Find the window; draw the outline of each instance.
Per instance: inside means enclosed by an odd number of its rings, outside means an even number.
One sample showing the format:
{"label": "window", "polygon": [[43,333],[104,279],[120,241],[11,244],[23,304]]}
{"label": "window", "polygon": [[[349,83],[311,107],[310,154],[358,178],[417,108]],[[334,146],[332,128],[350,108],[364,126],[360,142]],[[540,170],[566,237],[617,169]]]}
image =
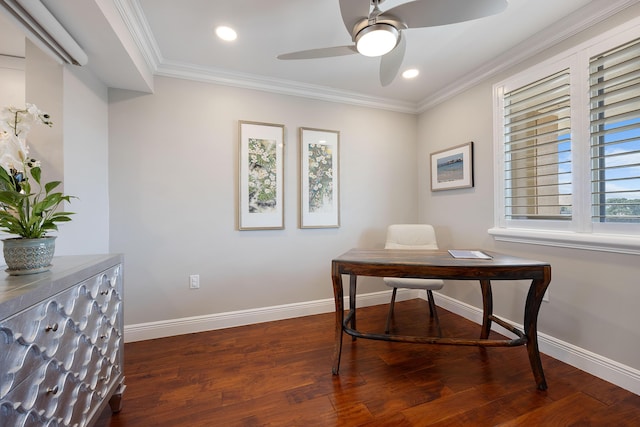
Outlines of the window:
{"label": "window", "polygon": [[558,220],[571,219],[572,204],[571,191],[571,152],[570,81],[569,70],[563,70],[546,78],[510,92],[504,95],[504,126],[505,218],[510,219],[553,219]]}
{"label": "window", "polygon": [[597,222],[617,222],[640,223],[640,41],[637,40],[626,45],[592,58],[590,62],[590,105],[592,184],[592,221]]}
{"label": "window", "polygon": [[496,226],[489,231],[498,240],[512,241],[640,254],[640,31],[636,22],[624,30],[612,32],[512,77],[494,86],[495,151],[497,160],[495,192]]}

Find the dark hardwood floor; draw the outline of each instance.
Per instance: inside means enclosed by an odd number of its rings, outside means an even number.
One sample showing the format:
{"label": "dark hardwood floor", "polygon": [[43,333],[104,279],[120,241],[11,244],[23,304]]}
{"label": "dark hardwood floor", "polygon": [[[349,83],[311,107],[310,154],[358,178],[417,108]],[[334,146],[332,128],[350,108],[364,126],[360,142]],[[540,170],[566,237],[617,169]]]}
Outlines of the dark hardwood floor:
{"label": "dark hardwood floor", "polygon": [[[108,407],[97,422],[97,427],[172,426],[444,426],[640,426],[640,396],[634,394],[544,355],[542,360],[549,388],[545,391],[537,391],[524,347],[508,348],[488,348],[423,345],[345,339],[339,376],[331,375],[334,322],[334,313],[125,344],[125,371],[127,387],[121,412],[112,415]],[[401,333],[434,333],[428,322],[426,301],[416,299],[397,303],[394,328]],[[443,336],[477,337],[480,326],[439,308]],[[384,328],[387,305],[358,309],[358,329],[381,332]]]}

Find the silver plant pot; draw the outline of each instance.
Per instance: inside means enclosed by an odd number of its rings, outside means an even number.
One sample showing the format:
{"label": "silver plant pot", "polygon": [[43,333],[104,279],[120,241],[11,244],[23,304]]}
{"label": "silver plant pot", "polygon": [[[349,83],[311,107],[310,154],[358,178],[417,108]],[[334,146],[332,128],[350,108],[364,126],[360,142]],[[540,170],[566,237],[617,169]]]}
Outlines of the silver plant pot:
{"label": "silver plant pot", "polygon": [[8,268],[5,270],[11,275],[20,275],[33,274],[47,271],[51,268],[51,263],[55,250],[55,236],[48,236],[41,238],[9,238],[3,240],[3,250],[4,258]]}

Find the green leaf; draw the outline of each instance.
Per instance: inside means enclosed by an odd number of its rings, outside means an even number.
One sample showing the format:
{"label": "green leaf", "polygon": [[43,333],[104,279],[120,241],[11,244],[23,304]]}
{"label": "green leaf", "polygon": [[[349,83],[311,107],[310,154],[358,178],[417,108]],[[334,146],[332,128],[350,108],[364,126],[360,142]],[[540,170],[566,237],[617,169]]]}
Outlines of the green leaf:
{"label": "green leaf", "polygon": [[13,179],[6,170],[2,167],[0,167],[0,180],[10,188],[14,188],[14,184]]}
{"label": "green leaf", "polygon": [[60,192],[53,192],[62,182],[57,180],[41,185],[41,167],[26,168],[26,174],[28,178],[19,183],[22,192],[17,191],[17,184],[13,176],[5,169],[0,166],[0,230],[26,238],[34,238],[43,237],[49,231],[58,229],[56,223],[70,222],[72,212],[56,211],[63,202],[70,202],[74,196],[65,195]]}
{"label": "green leaf", "polygon": [[48,195],[48,193],[62,183],[60,182],[62,181],[52,181],[50,182],[45,184],[45,191]]}
{"label": "green leaf", "polygon": [[61,216],[56,215],[55,217],[50,218],[50,221],[55,222],[68,222],[72,220],[69,216],[63,215],[59,215]]}
{"label": "green leaf", "polygon": [[41,171],[40,167],[36,167],[38,166],[31,168],[30,172],[34,179],[38,184],[40,184],[41,176]]}
{"label": "green leaf", "polygon": [[52,219],[60,217],[67,217],[75,214],[72,212],[56,212],[52,214],[50,218]]}
{"label": "green leaf", "polygon": [[0,213],[0,222],[3,226],[12,227],[20,227],[20,223],[19,219],[13,216],[8,213],[4,211]]}
{"label": "green leaf", "polygon": [[45,212],[53,208],[57,207],[62,201],[63,196],[62,193],[52,193],[47,196],[42,200],[34,204],[32,208],[34,215],[39,215],[43,212]]}
{"label": "green leaf", "polygon": [[14,191],[8,191],[0,191],[0,203],[14,208],[18,208],[27,200],[28,196],[24,194],[18,193]]}

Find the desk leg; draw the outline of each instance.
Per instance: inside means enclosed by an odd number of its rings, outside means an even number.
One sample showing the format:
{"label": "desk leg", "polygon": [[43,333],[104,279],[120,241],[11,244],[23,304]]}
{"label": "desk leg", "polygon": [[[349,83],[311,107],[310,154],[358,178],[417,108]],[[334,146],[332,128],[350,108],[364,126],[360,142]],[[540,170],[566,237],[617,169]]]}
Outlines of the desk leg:
{"label": "desk leg", "polygon": [[344,311],[344,305],[343,290],[342,277],[337,268],[333,264],[332,269],[332,276],[334,296],[335,306],[335,338],[332,373],[336,376],[338,374],[342,348],[343,327]]}
{"label": "desk leg", "polygon": [[545,270],[545,278],[541,280],[532,280],[527,297],[526,301],[524,317],[524,329],[527,339],[527,350],[533,374],[539,390],[546,390],[547,386],[539,353],[537,337],[537,319],[540,306],[545,292],[550,282],[550,267]]}
{"label": "desk leg", "polygon": [[[357,330],[356,325],[356,301],[357,279],[357,275],[352,274],[350,277],[349,303],[350,308],[351,320],[350,325],[352,330]],[[356,340],[356,336],[352,336],[352,341]]]}
{"label": "desk leg", "polygon": [[492,321],[491,320],[493,305],[492,296],[492,292],[490,280],[480,280],[481,287],[483,300],[483,321],[481,329],[480,339],[488,339],[490,333]]}

